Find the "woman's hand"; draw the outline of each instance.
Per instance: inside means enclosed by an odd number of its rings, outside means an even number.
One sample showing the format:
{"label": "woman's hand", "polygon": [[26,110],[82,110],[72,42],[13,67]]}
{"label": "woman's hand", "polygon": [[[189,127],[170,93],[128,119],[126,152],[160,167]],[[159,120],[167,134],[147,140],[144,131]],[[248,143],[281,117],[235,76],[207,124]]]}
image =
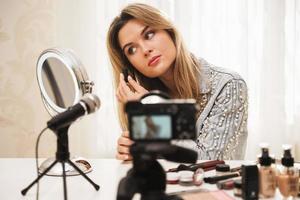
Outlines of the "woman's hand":
{"label": "woman's hand", "polygon": [[122,103],[127,103],[125,102],[130,101],[139,100],[144,94],[148,93],[148,90],[145,89],[130,76],[128,76],[128,81],[131,86],[132,86],[133,90],[131,90],[129,86],[127,84],[124,79],[124,76],[121,72],[120,77],[120,81],[119,85],[117,89],[116,95],[118,100]]}
{"label": "woman's hand", "polygon": [[121,136],[118,140],[117,153],[116,157],[118,160],[122,160],[126,161],[128,160],[132,160],[132,156],[130,155],[129,148],[133,143],[133,142],[129,137],[129,132],[124,130]]}

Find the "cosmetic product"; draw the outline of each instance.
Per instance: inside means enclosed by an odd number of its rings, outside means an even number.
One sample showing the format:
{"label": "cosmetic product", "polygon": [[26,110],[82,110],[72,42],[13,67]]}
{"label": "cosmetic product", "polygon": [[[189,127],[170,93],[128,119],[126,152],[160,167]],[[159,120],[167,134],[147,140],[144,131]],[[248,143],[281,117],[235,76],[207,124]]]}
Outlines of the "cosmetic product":
{"label": "cosmetic product", "polygon": [[227,179],[236,177],[240,176],[240,172],[235,172],[231,173],[228,173],[224,175],[214,176],[209,177],[205,177],[204,180],[207,183],[214,184],[218,182],[218,181],[225,180]]}
{"label": "cosmetic product", "polygon": [[229,190],[234,188],[234,181],[233,179],[229,179],[229,180],[218,181],[217,184],[218,189],[220,189]]}
{"label": "cosmetic product", "polygon": [[211,170],[215,169],[216,165],[218,164],[222,164],[226,163],[222,160],[211,160],[213,161],[208,161],[200,163],[190,165],[180,164],[178,167],[169,169],[167,172],[176,172],[184,170],[196,171],[198,168],[202,168],[205,171]]}
{"label": "cosmetic product", "polygon": [[238,179],[234,181],[234,195],[238,197],[241,197],[242,195],[242,184],[241,179]]}
{"label": "cosmetic product", "polygon": [[235,167],[230,169],[230,172],[236,172],[241,171],[241,166],[237,167]]}
{"label": "cosmetic product", "polygon": [[202,185],[204,177],[204,170],[201,168],[200,168],[196,170],[193,176],[193,179],[194,185],[198,186]]}
{"label": "cosmetic product", "polygon": [[279,190],[283,197],[287,198],[290,197],[295,197],[298,195],[299,187],[299,172],[294,166],[294,159],[291,154],[291,146],[289,145],[283,145],[284,154],[281,160],[282,168],[279,173],[277,177],[277,179]]}
{"label": "cosmetic product", "polygon": [[267,198],[272,197],[275,195],[276,185],[276,172],[272,164],[272,159],[269,155],[269,153],[268,144],[264,143],[263,143],[261,144],[260,145],[262,154],[261,155],[259,158],[259,193],[261,197],[265,197]]}
{"label": "cosmetic product", "polygon": [[229,172],[230,172],[230,166],[226,164],[217,164],[216,167],[215,171],[216,169],[216,175],[224,175]]}
{"label": "cosmetic product", "polygon": [[258,199],[258,193],[259,189],[258,184],[258,169],[257,165],[242,165],[242,198],[248,200],[254,200]]}
{"label": "cosmetic product", "polygon": [[168,172],[167,174],[166,172],[166,177],[168,185],[169,184],[177,184],[179,181],[179,173],[175,172]]}
{"label": "cosmetic product", "polygon": [[191,171],[184,170],[177,173],[179,173],[179,184],[183,186],[190,186],[194,185],[193,179],[194,173],[195,172]]}

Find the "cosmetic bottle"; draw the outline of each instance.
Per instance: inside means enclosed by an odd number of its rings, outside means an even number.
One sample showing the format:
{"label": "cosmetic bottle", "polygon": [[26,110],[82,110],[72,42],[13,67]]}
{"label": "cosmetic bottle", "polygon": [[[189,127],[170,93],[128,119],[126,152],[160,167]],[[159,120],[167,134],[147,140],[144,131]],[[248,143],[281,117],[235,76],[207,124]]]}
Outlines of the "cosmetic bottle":
{"label": "cosmetic bottle", "polygon": [[246,200],[258,200],[259,192],[259,183],[258,185],[259,177],[258,179],[259,174],[257,165],[242,165],[242,198]]}
{"label": "cosmetic bottle", "polygon": [[279,174],[277,177],[277,179],[279,190],[283,197],[287,198],[290,197],[296,197],[298,193],[299,189],[299,172],[294,166],[294,159],[291,154],[291,146],[289,145],[283,145],[284,154],[281,160],[282,165],[282,169],[281,169]]}
{"label": "cosmetic bottle", "polygon": [[272,159],[269,155],[269,153],[268,144],[264,143],[260,145],[261,149],[261,155],[259,158],[259,195],[262,197],[267,197],[265,198],[274,197],[276,189],[276,171],[272,164]]}

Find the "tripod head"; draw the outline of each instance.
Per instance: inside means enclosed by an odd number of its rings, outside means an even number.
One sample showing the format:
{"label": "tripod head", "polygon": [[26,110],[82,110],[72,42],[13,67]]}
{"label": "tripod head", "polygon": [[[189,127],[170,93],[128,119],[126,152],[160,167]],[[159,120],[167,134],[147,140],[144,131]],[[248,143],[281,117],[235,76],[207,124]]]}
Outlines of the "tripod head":
{"label": "tripod head", "polygon": [[135,193],[140,193],[142,197],[141,200],[177,200],[182,199],[176,196],[169,196],[165,194],[166,186],[166,176],[165,171],[156,159],[159,158],[164,158],[169,161],[191,163],[195,163],[197,159],[197,154],[195,151],[174,145],[169,142],[139,142],[134,144],[130,148],[130,152],[133,157],[133,168],[128,171],[127,176],[120,181],[118,189],[117,200],[130,200]]}

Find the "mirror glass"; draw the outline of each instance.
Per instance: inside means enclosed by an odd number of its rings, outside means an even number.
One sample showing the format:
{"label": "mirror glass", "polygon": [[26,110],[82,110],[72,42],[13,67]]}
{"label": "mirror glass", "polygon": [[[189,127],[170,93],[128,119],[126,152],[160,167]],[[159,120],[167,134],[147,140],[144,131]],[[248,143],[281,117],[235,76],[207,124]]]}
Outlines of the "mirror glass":
{"label": "mirror glass", "polygon": [[70,73],[70,69],[66,67],[64,63],[57,58],[53,57],[48,57],[44,62],[42,68],[42,80],[46,93],[51,101],[59,107],[64,108],[66,108],[73,105],[75,98],[75,90],[76,82],[74,82],[74,76]]}

